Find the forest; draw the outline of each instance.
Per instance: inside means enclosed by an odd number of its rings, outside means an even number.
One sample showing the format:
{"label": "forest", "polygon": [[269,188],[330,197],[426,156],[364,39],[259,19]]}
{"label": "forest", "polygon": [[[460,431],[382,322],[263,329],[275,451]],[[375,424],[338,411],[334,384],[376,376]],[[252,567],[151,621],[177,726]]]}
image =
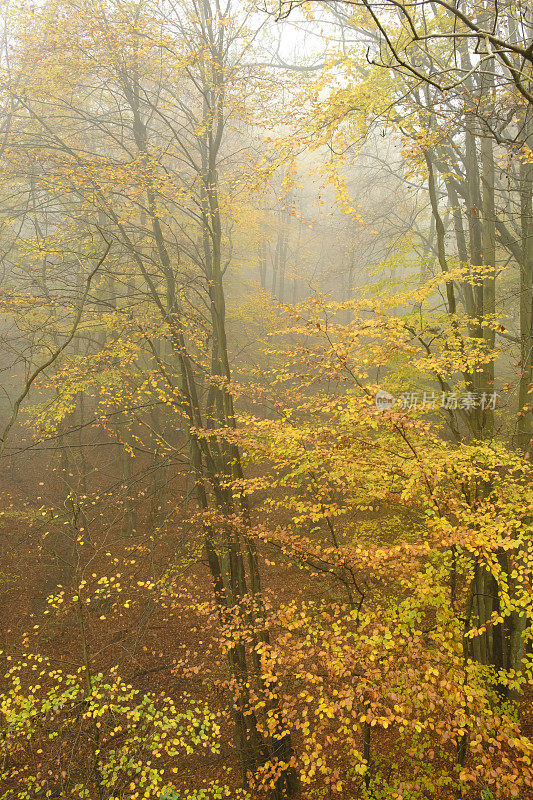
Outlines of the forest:
{"label": "forest", "polygon": [[529,800],[533,792],[533,2],[522,0],[1,0],[0,22],[0,800]]}

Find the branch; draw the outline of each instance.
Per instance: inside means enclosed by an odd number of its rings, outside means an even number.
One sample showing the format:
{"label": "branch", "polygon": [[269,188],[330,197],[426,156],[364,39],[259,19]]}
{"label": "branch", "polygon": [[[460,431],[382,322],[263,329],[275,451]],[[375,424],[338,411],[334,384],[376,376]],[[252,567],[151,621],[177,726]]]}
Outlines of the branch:
{"label": "branch", "polygon": [[65,340],[49,357],[46,361],[34,369],[27,379],[23,390],[14,402],[12,413],[0,437],[0,456],[2,456],[7,443],[7,438],[11,430],[17,419],[21,405],[29,393],[33,384],[40,374],[56,361],[74,338],[82,316],[86,300],[90,289],[91,281],[105,260],[112,244],[103,237],[107,245],[104,253],[93,270],[88,275],[83,295],[70,332]]}

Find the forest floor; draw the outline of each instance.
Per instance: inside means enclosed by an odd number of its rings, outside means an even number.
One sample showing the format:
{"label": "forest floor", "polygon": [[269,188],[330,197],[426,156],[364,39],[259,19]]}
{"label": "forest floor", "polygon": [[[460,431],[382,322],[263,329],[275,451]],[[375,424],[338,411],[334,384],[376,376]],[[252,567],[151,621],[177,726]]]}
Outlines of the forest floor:
{"label": "forest floor", "polygon": [[[77,555],[84,575],[120,575],[128,606],[98,607],[89,617],[87,634],[95,671],[118,665],[119,674],[136,689],[178,697],[185,691],[220,714],[222,726],[221,752],[212,756],[201,754],[184,758],[180,768],[180,779],[196,789],[215,781],[236,786],[240,772],[227,715],[227,694],[222,685],[228,674],[220,652],[214,619],[196,608],[212,598],[212,586],[208,570],[199,553],[191,557],[184,543],[191,529],[177,513],[154,534],[149,528],[149,500],[138,498],[138,534],[124,538],[112,500],[106,499],[90,528],[91,543],[83,544]],[[0,600],[2,611],[0,622],[0,666],[6,667],[8,655],[13,661],[28,652],[40,652],[54,666],[73,671],[82,664],[82,640],[74,615],[46,614],[47,597],[73,581],[73,559],[72,536],[60,529],[66,524],[54,499],[65,494],[53,465],[44,452],[30,453],[13,458],[2,479],[2,512],[0,518]],[[278,605],[295,598],[333,597],[338,590],[323,580],[312,579],[269,546],[261,546],[263,582]],[[172,588],[167,599],[155,601],[140,583],[159,580],[165,573]],[[376,759],[386,754],[390,744],[390,731],[382,731],[372,739]],[[533,720],[530,698],[525,698],[522,711],[523,733],[533,736]],[[361,527],[378,532],[384,511],[362,514]],[[172,492],[180,498],[186,488],[174,481]],[[99,496],[96,487],[91,487],[90,497]]]}

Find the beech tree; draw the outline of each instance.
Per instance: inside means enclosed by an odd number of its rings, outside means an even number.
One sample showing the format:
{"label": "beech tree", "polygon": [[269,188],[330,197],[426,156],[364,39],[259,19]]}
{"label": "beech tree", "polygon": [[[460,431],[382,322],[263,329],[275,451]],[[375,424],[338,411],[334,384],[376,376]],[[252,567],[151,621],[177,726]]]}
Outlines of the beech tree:
{"label": "beech tree", "polygon": [[[35,158],[44,166],[46,189],[81,214],[86,232],[102,227],[116,247],[118,264],[124,257],[135,265],[131,286],[142,291],[158,315],[171,350],[165,362],[149,337],[147,344],[177,406],[187,440],[197,502],[203,514],[204,541],[222,625],[228,615],[245,613],[257,619],[256,641],[263,641],[258,560],[252,535],[237,535],[226,520],[235,514],[247,516],[246,502],[227,483],[243,476],[238,448],[217,432],[235,426],[233,402],[227,386],[231,378],[225,319],[224,274],[231,262],[231,242],[220,196],[229,190],[221,184],[221,158],[228,159],[228,133],[243,113],[247,80],[258,80],[240,61],[254,35],[246,31],[246,17],[237,15],[230,4],[223,9],[204,2],[162,12],[139,3],[131,9],[113,4],[106,10],[84,5],[77,8],[76,38],[84,46],[73,51],[69,34],[58,29],[57,22],[74,8],[50,6],[33,12],[33,38],[22,43],[11,91],[22,109],[10,125],[21,136],[21,125],[29,125],[21,159]],[[244,644],[236,640],[227,650],[235,695],[235,726],[244,779],[268,761],[277,772],[274,795],[291,796],[296,787],[289,731],[263,738],[254,714],[246,711],[250,683],[257,674],[253,645],[248,655]],[[209,340],[197,368],[191,319],[200,315]],[[40,60],[53,66],[51,86],[34,81],[30,70],[37,46]],[[190,300],[198,291],[205,297],[207,315]],[[127,455],[122,478],[129,479]],[[132,511],[127,511],[130,535]],[[226,180],[235,180],[229,169]],[[268,707],[275,710],[274,697]]]}
{"label": "beech tree", "polygon": [[322,2],[277,4],[278,22],[259,5],[209,0],[53,0],[4,9],[0,135],[1,338],[5,391],[15,397],[0,428],[5,469],[0,497],[0,587],[3,678],[0,688],[1,798],[59,797],[95,800],[191,800],[342,797],[423,800],[433,797],[525,798],[533,783],[528,701],[533,683],[531,569],[531,191],[529,10],[518,6]]}

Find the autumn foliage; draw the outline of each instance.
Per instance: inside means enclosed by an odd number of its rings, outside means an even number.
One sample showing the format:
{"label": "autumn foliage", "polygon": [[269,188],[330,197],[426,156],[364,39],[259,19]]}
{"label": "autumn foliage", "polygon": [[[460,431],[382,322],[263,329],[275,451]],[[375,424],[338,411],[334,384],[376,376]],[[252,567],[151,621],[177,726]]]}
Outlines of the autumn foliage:
{"label": "autumn foliage", "polygon": [[271,800],[341,798],[348,800],[526,800],[533,788],[532,698],[533,680],[533,477],[532,448],[533,190],[530,13],[512,1],[494,9],[483,3],[373,3],[62,0],[34,5],[23,1],[4,9],[0,99],[0,360],[3,376],[0,439],[0,590],[4,612],[0,627],[0,800],[51,798],[98,800]]}

